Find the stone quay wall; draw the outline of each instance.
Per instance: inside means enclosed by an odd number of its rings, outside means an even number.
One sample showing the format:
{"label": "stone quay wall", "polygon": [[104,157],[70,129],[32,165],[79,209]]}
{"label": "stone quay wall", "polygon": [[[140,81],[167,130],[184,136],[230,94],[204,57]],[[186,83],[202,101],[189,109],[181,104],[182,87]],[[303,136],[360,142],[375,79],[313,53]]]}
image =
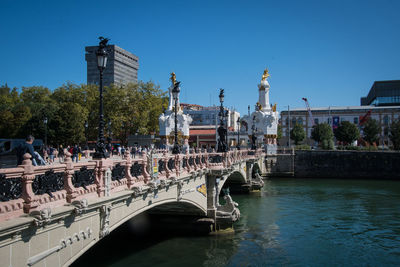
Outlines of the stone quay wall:
{"label": "stone quay wall", "polygon": [[400,152],[388,152],[350,151],[295,151],[294,168],[294,176],[300,178],[320,178],[375,179],[400,179]]}

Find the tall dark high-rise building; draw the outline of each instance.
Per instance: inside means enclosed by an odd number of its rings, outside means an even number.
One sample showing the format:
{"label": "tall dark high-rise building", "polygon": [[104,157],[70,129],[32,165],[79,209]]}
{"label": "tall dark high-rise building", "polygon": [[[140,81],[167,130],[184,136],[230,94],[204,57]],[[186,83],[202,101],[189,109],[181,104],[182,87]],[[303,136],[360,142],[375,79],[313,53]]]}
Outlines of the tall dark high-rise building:
{"label": "tall dark high-rise building", "polygon": [[[137,56],[115,45],[108,45],[107,48],[108,54],[107,65],[104,71],[103,76],[103,83],[105,87],[113,83],[116,84],[126,84],[132,82],[137,84],[138,75],[137,75],[139,67],[138,58]],[[85,59],[87,62],[87,84],[99,84],[99,71],[97,66],[97,62],[96,53],[98,46],[89,46],[84,48],[86,52]]]}

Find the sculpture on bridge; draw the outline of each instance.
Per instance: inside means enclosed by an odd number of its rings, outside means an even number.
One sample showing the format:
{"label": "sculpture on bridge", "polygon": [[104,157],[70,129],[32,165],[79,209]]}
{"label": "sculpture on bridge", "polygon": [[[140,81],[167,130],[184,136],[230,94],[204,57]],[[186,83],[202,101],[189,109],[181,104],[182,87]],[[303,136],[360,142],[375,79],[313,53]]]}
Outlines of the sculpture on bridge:
{"label": "sculpture on bridge", "polygon": [[270,75],[268,72],[268,71],[267,67],[264,71],[264,73],[263,73],[261,81],[263,81],[267,80],[267,79]]}
{"label": "sculpture on bridge", "polygon": [[227,147],[226,140],[227,132],[226,128],[222,125],[220,127],[219,125],[217,132],[218,130],[218,137],[219,135],[218,144],[218,152],[222,152],[227,151]]}
{"label": "sculpture on bridge", "polygon": [[[174,105],[172,90],[173,90],[177,83],[176,76],[173,71],[170,78],[171,82],[171,86],[168,88],[169,92],[169,104],[167,110],[159,116],[159,120],[160,136],[167,147],[172,149],[172,145],[168,137],[173,137],[174,135],[175,122]],[[179,94],[178,92],[177,101],[177,123],[178,133],[180,133],[182,138],[181,139],[183,143],[183,149],[185,150],[189,148],[188,142],[189,136],[189,126],[193,119],[188,114],[184,114],[180,107]],[[179,135],[178,140],[179,142]]]}
{"label": "sculpture on bridge", "polygon": [[[269,98],[269,93],[270,85],[268,81],[268,77],[270,76],[268,69],[266,68],[263,73],[260,83],[258,86],[259,90],[259,98],[254,111],[251,115],[247,115],[242,118],[242,121],[245,121],[248,125],[247,132],[248,130],[248,135],[252,144],[254,144],[254,138],[259,139],[264,142],[264,148],[268,154],[272,154],[276,153],[277,147],[277,135],[278,113],[276,110],[276,103],[274,106],[270,105]],[[251,129],[253,125],[258,129],[258,132],[254,135]]]}
{"label": "sculpture on bridge", "polygon": [[232,222],[239,220],[240,216],[240,211],[238,208],[239,204],[237,202],[233,201],[231,196],[230,195],[226,195],[225,194],[224,199],[226,201],[225,205],[221,206],[217,206],[217,212],[216,214],[218,219],[223,220],[225,219]]}

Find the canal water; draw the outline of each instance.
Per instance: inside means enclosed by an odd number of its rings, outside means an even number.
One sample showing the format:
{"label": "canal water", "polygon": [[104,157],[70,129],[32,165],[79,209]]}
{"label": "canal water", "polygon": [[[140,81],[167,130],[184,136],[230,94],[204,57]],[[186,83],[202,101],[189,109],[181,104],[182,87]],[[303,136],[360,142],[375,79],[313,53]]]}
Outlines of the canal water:
{"label": "canal water", "polygon": [[154,235],[133,233],[130,226],[119,229],[79,259],[73,266],[190,266],[208,266],[212,267],[223,266],[400,266],[400,183],[395,181],[377,181],[318,179],[279,179],[267,180],[261,192],[244,195],[234,195],[233,199],[238,202],[241,213],[241,220],[234,225],[235,233],[211,236],[199,236],[176,232],[161,231]]}

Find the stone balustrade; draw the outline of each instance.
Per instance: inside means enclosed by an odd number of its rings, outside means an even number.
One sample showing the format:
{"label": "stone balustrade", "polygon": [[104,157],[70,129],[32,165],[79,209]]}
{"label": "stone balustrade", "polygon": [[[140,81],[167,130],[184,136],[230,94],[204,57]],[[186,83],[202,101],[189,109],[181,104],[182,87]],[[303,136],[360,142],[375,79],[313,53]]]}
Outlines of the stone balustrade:
{"label": "stone balustrade", "polygon": [[61,164],[46,166],[33,166],[29,154],[25,154],[23,163],[15,168],[0,169],[0,222],[47,208],[53,208],[75,203],[84,200],[112,195],[114,193],[125,190],[134,190],[146,185],[152,184],[153,180],[177,180],[181,177],[189,176],[194,172],[219,170],[227,168],[238,162],[262,155],[262,150],[251,151],[247,150],[234,150],[223,153],[194,151],[175,155],[169,153],[165,150],[155,150],[152,155],[156,154],[158,163],[158,178],[151,178],[150,154],[143,152],[140,157],[132,159],[127,151],[122,160],[105,159],[91,160],[87,162],[73,163],[69,151],[65,156],[65,161]]}

